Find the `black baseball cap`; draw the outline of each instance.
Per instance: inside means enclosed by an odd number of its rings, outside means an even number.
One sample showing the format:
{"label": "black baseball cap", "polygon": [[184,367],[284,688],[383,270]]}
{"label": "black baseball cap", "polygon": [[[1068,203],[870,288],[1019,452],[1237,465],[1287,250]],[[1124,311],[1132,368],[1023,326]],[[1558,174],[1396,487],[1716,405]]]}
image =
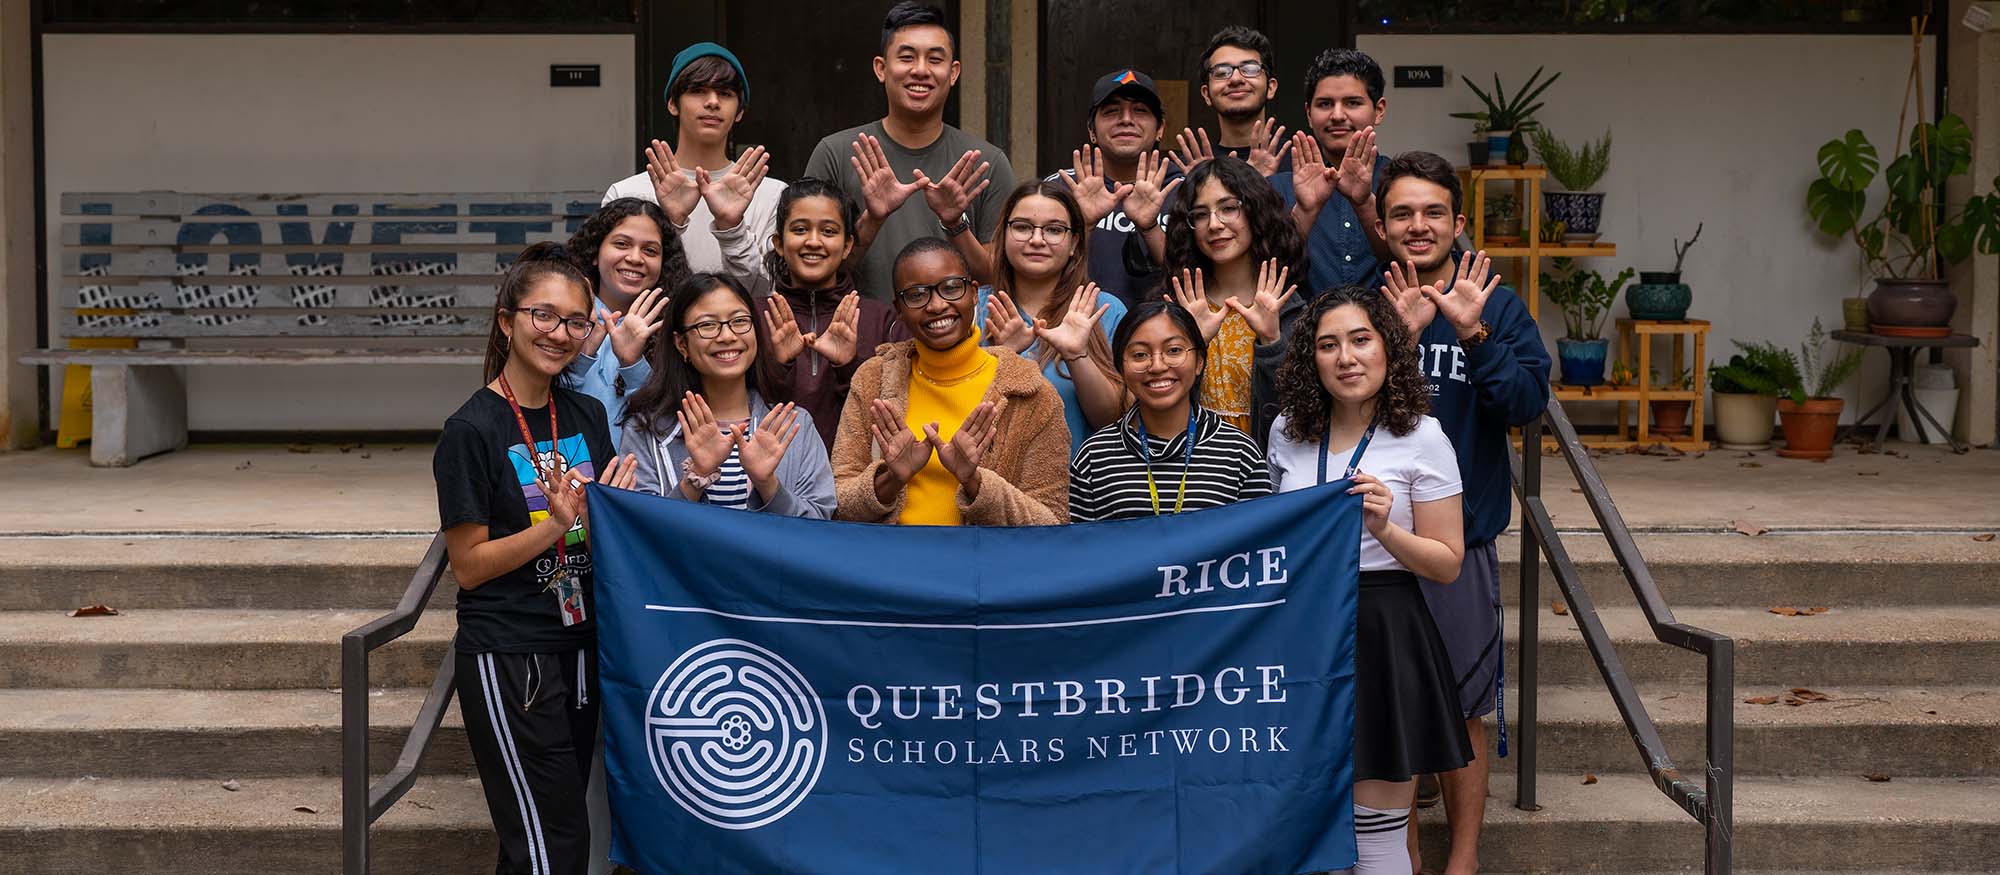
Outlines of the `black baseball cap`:
{"label": "black baseball cap", "polygon": [[1157,118],[1164,118],[1163,105],[1153,80],[1145,74],[1128,68],[1111,72],[1099,79],[1093,87],[1092,100],[1089,109],[1093,113],[1112,96],[1116,95],[1134,98],[1146,105]]}

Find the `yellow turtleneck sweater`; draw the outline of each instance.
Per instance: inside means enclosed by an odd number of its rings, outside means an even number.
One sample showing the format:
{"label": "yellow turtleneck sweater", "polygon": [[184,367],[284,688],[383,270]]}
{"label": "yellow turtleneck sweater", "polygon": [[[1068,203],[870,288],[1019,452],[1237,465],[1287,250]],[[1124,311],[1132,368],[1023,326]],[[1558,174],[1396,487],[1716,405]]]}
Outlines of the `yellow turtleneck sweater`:
{"label": "yellow turtleneck sweater", "polygon": [[[934,351],[918,340],[915,344],[916,356],[910,380],[906,422],[920,440],[926,436],[925,427],[935,421],[941,439],[949,441],[964,420],[982,400],[997,374],[998,359],[979,345],[980,335],[976,327],[967,339],[949,350]],[[906,485],[905,503],[897,522],[907,525],[960,525],[962,520],[956,499],[960,484],[933,452],[931,459]]]}

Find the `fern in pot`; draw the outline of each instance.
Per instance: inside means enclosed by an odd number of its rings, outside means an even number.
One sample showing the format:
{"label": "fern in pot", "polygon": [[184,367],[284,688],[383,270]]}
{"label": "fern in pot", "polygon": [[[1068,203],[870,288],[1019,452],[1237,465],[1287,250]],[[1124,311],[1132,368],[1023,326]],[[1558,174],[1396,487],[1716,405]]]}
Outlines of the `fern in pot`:
{"label": "fern in pot", "polygon": [[1561,368],[1560,381],[1565,385],[1579,387],[1597,386],[1603,384],[1609,340],[1600,336],[1603,324],[1621,289],[1634,273],[1629,266],[1608,283],[1597,271],[1578,267],[1567,256],[1551,259],[1552,272],[1542,272],[1540,282],[1544,294],[1562,310],[1566,335],[1558,340],[1558,357]]}
{"label": "fern in pot", "polygon": [[1536,153],[1540,155],[1550,174],[1562,190],[1543,192],[1544,212],[1548,218],[1564,222],[1569,242],[1588,243],[1597,240],[1605,193],[1596,189],[1607,172],[1612,138],[1609,129],[1597,142],[1586,141],[1575,149],[1560,139],[1546,126],[1538,126],[1528,132]]}
{"label": "fern in pot", "polygon": [[1713,393],[1717,440],[1722,449],[1745,451],[1770,449],[1786,351],[1769,344],[1746,344],[1737,340],[1738,352],[1724,364],[1710,366],[1709,383]]}
{"label": "fern in pot", "polygon": [[1748,353],[1754,353],[1769,364],[1778,397],[1776,407],[1786,444],[1777,454],[1787,458],[1824,459],[1831,456],[1839,416],[1844,407],[1844,400],[1832,395],[1861,365],[1861,351],[1852,350],[1829,357],[1823,352],[1828,336],[1817,317],[1797,354],[1769,343],[1737,344]]}

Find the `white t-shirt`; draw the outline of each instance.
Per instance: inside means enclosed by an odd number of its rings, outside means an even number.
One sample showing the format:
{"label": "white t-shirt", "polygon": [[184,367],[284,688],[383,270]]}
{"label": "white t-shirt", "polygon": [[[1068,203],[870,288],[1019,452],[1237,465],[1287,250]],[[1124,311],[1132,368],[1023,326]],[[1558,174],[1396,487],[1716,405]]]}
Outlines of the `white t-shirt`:
{"label": "white t-shirt", "polygon": [[[774,287],[765,264],[765,255],[771,248],[770,239],[775,230],[777,204],[787,184],[767,176],[760,184],[740,223],[728,232],[714,229],[714,218],[706,201],[698,199],[685,228],[680,229],[680,240],[691,270],[697,272],[727,273],[741,281],[758,297],[768,294]],[[600,204],[624,197],[637,198],[657,204],[650,177],[643,172],[612,184]],[[683,171],[692,178],[693,170]]]}
{"label": "white t-shirt", "polygon": [[[1358,464],[1360,470],[1381,480],[1393,493],[1390,522],[1413,532],[1413,502],[1436,501],[1463,492],[1455,451],[1436,418],[1425,415],[1408,435],[1396,436],[1387,429],[1379,427]],[[1282,413],[1273,423],[1267,456],[1274,486],[1281,493],[1318,486],[1319,440],[1296,444],[1284,434],[1286,418]],[[1364,526],[1360,539],[1360,571],[1405,570]],[[1327,457],[1328,482],[1342,478],[1355,446],[1330,448]]]}

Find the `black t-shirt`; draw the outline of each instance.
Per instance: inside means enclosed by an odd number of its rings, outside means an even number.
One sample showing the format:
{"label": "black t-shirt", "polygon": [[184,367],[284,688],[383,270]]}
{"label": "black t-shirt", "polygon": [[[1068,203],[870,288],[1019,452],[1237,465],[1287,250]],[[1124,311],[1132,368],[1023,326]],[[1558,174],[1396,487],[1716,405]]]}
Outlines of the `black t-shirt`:
{"label": "black t-shirt", "polygon": [[[433,460],[441,528],[484,522],[493,541],[527,530],[548,515],[547,501],[536,482],[534,466],[509,403],[498,392],[483,387],[446,421]],[[575,584],[563,590],[550,588],[558,557],[554,545],[531,561],[470,590],[459,590],[457,647],[460,652],[545,653],[589,647],[594,641],[594,581],[587,531],[581,524],[565,534],[565,562]],[[567,471],[592,477],[614,454],[603,405],[587,395],[557,388],[554,393],[560,438],[554,446]],[[545,457],[551,450],[548,408],[536,407],[521,411],[535,440],[535,454]]]}
{"label": "black t-shirt", "polygon": [[[1155,262],[1142,234],[1125,212],[1122,203],[1090,230],[1087,271],[1088,278],[1099,285],[1100,289],[1119,298],[1129,309],[1150,298],[1162,281],[1161,265]],[[1176,188],[1163,204],[1160,218],[1164,219],[1180,191]],[[1178,170],[1170,168],[1166,177],[1169,182],[1182,176]],[[1048,182],[1062,182],[1063,174],[1057,173],[1045,177]]]}

